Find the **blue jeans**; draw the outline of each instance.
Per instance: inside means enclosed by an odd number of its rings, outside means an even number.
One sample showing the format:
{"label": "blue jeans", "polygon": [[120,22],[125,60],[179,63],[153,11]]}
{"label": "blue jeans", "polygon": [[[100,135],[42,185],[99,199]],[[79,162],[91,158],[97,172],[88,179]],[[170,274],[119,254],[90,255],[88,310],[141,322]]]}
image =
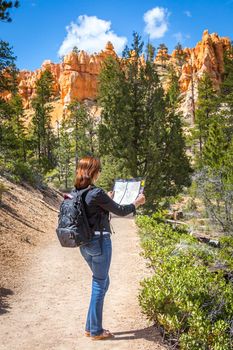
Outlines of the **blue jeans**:
{"label": "blue jeans", "polygon": [[112,251],[112,247],[110,235],[103,235],[102,242],[102,253],[101,255],[100,236],[94,237],[91,242],[87,245],[81,246],[80,249],[82,255],[88,264],[92,272],[92,291],[90,303],[85,327],[86,331],[90,331],[92,337],[93,336],[101,334],[103,330],[102,325],[102,318],[103,310],[104,298],[109,286],[109,270],[111,259]]}

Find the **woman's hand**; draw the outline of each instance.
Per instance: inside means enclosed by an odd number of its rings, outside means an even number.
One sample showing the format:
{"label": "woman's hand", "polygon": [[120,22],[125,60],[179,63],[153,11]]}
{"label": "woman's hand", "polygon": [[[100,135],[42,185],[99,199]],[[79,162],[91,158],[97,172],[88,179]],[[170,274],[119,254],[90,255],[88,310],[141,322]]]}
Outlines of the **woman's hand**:
{"label": "woman's hand", "polygon": [[110,198],[113,199],[114,195],[114,191],[110,191],[107,193]]}
{"label": "woman's hand", "polygon": [[146,199],[145,198],[144,194],[139,194],[135,201],[132,203],[134,204],[136,208],[141,205],[145,204]]}

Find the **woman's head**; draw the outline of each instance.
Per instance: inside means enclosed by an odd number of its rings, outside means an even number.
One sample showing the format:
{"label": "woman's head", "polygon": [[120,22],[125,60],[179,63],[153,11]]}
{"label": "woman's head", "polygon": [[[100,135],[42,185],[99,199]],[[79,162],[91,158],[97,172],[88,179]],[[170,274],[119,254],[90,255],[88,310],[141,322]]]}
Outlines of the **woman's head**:
{"label": "woman's head", "polygon": [[88,186],[93,183],[96,179],[98,174],[101,169],[100,160],[97,158],[90,156],[86,156],[79,161],[76,172],[75,185],[76,188],[84,188]]}

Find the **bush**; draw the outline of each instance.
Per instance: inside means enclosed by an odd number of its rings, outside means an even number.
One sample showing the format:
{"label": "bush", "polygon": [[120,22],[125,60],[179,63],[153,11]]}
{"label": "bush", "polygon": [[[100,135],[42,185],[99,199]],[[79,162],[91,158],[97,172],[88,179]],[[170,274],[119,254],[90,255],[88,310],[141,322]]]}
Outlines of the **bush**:
{"label": "bush", "polygon": [[199,171],[196,175],[196,181],[198,188],[198,192],[203,201],[208,215],[214,224],[218,224],[223,230],[226,234],[232,235],[233,231],[233,188],[232,181],[228,180],[224,170],[213,169],[206,167]]}
{"label": "bush", "polygon": [[26,162],[15,160],[14,162],[10,161],[4,164],[4,168],[1,168],[1,172],[6,178],[15,183],[19,183],[23,181],[27,182],[33,186],[40,185],[42,182],[43,178],[38,169],[33,166],[33,165]]}
{"label": "bush", "polygon": [[188,211],[192,211],[197,209],[197,205],[194,198],[190,197],[192,198],[189,198],[186,204],[185,210],[186,209]]}
{"label": "bush", "polygon": [[0,181],[0,204],[2,200],[2,196],[5,191],[6,193],[8,189],[7,188],[4,184],[4,183]]}
{"label": "bush", "polygon": [[156,271],[153,276],[142,281],[139,300],[143,313],[161,329],[166,339],[173,348],[179,348],[183,350],[230,350],[232,345],[233,301],[233,285],[223,277],[226,271],[221,270],[210,271],[218,264],[228,264],[228,269],[232,267],[228,260],[232,259],[233,241],[222,237],[220,249],[208,246],[200,242],[195,238],[189,235],[187,231],[183,228],[176,230],[162,221],[161,213],[151,217],[141,216],[137,218],[137,223],[140,229],[140,233],[144,250],[144,256],[150,260],[150,266]]}

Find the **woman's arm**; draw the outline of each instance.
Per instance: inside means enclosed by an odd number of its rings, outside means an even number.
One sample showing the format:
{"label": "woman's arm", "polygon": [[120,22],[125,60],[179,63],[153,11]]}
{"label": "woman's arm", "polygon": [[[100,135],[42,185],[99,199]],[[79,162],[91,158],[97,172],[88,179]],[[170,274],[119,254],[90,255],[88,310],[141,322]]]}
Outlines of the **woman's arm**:
{"label": "woman's arm", "polygon": [[101,189],[99,188],[96,194],[95,200],[97,205],[98,205],[105,210],[106,210],[115,214],[116,215],[121,216],[125,216],[131,213],[135,213],[136,211],[137,204],[136,201],[134,203],[127,205],[122,205],[118,204],[110,198],[110,196]]}

